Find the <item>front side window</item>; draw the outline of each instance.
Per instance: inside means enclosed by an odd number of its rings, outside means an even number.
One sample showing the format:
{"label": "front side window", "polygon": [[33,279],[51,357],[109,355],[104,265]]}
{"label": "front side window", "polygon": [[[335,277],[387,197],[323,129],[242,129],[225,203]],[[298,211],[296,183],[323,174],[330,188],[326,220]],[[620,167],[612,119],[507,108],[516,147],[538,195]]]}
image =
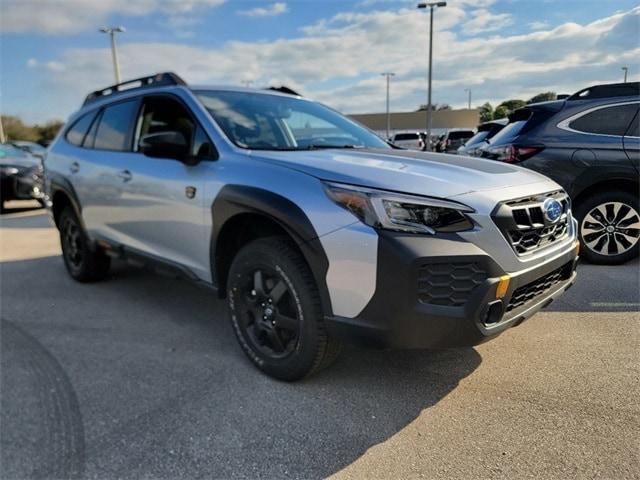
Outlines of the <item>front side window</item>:
{"label": "front side window", "polygon": [[68,142],[74,145],[78,146],[82,146],[86,135],[95,117],[96,112],[91,112],[84,115],[77,120],[66,133],[65,137]]}
{"label": "front side window", "polygon": [[[146,97],[143,108],[136,127],[136,139],[138,144],[148,135],[166,132],[177,132],[183,135],[188,145],[188,155],[195,158],[211,158],[214,154],[214,149],[206,134],[183,105],[178,101],[167,96],[160,96],[156,97]],[[139,145],[135,144],[134,149],[138,151]]]}
{"label": "front side window", "polygon": [[621,136],[623,136],[627,130],[638,109],[638,104],[621,105],[601,108],[581,116],[568,124],[571,129],[586,133]]}
{"label": "front side window", "polygon": [[119,151],[130,151],[130,136],[132,120],[135,116],[138,103],[137,99],[119,103],[105,108],[96,131],[94,143],[94,148],[101,149]]}
{"label": "front side window", "polygon": [[317,148],[390,148],[388,144],[371,132],[329,108],[317,103],[297,98],[266,94],[225,91],[198,91],[195,93],[229,139],[236,145],[245,149],[268,150],[303,150]]}

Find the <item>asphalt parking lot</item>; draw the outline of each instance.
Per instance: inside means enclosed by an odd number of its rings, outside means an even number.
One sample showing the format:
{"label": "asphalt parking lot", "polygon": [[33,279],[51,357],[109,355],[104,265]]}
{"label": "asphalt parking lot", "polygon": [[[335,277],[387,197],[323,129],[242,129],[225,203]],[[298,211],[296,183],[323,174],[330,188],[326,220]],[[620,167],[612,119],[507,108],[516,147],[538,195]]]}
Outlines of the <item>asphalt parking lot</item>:
{"label": "asphalt parking lot", "polygon": [[108,281],[87,285],[76,284],[66,274],[59,253],[57,234],[41,210],[18,209],[0,219],[1,301],[1,439],[0,474],[1,478],[321,478],[640,478],[640,323],[639,262],[619,267],[580,265],[577,285],[549,309],[493,341],[470,350],[383,352],[347,348],[333,367],[302,383],[288,384],[268,379],[252,367],[239,349],[225,315],[225,305],[208,290],[118,263]]}

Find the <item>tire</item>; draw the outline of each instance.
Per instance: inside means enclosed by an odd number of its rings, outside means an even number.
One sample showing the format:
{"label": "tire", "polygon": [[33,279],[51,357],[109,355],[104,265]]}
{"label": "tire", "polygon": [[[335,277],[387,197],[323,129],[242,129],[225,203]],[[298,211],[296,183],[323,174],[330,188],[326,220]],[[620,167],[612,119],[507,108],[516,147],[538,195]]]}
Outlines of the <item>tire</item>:
{"label": "tire", "polygon": [[295,381],[308,376],[328,366],[337,356],[340,350],[340,342],[329,336],[325,328],[319,293],[310,269],[302,256],[287,237],[269,237],[255,240],[243,247],[234,258],[229,273],[227,292],[230,320],[241,348],[256,367],[268,375],[280,380]]}
{"label": "tire", "polygon": [[110,258],[101,250],[97,247],[93,248],[77,216],[71,207],[66,207],[60,215],[59,224],[59,228],[63,259],[67,270],[71,277],[77,281],[82,282],[92,282],[102,280],[108,273],[110,265]]}
{"label": "tire", "polygon": [[624,263],[638,256],[640,245],[640,202],[637,196],[625,191],[611,191],[594,194],[575,208],[579,231],[579,237],[581,244],[581,254],[589,263],[611,265]]}

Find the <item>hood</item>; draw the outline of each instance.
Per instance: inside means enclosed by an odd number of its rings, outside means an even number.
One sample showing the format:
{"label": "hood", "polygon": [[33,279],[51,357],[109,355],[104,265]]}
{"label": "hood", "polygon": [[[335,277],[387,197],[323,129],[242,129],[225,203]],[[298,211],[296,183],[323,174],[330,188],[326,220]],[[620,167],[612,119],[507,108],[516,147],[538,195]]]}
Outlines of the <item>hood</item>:
{"label": "hood", "polygon": [[272,162],[300,171],[324,180],[408,193],[446,198],[464,194],[505,188],[543,182],[551,182],[548,178],[529,170],[500,162],[462,156],[404,150],[370,149],[328,149],[305,151],[253,151],[256,159]]}

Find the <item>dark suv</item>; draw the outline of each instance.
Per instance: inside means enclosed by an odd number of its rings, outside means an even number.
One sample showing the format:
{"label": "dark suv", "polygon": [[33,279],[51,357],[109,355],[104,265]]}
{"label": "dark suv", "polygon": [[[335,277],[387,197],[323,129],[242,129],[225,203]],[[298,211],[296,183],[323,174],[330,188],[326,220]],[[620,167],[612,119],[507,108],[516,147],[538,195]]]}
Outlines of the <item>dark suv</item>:
{"label": "dark suv", "polygon": [[584,257],[593,263],[616,264],[626,262],[638,255],[640,231],[639,200],[640,129],[639,124],[640,82],[594,86],[580,91],[566,99],[529,105],[516,111],[509,117],[510,123],[493,138],[490,144],[483,148],[481,156],[510,163],[515,163],[539,172],[558,182],[570,195],[579,224],[579,236],[584,248]]}

